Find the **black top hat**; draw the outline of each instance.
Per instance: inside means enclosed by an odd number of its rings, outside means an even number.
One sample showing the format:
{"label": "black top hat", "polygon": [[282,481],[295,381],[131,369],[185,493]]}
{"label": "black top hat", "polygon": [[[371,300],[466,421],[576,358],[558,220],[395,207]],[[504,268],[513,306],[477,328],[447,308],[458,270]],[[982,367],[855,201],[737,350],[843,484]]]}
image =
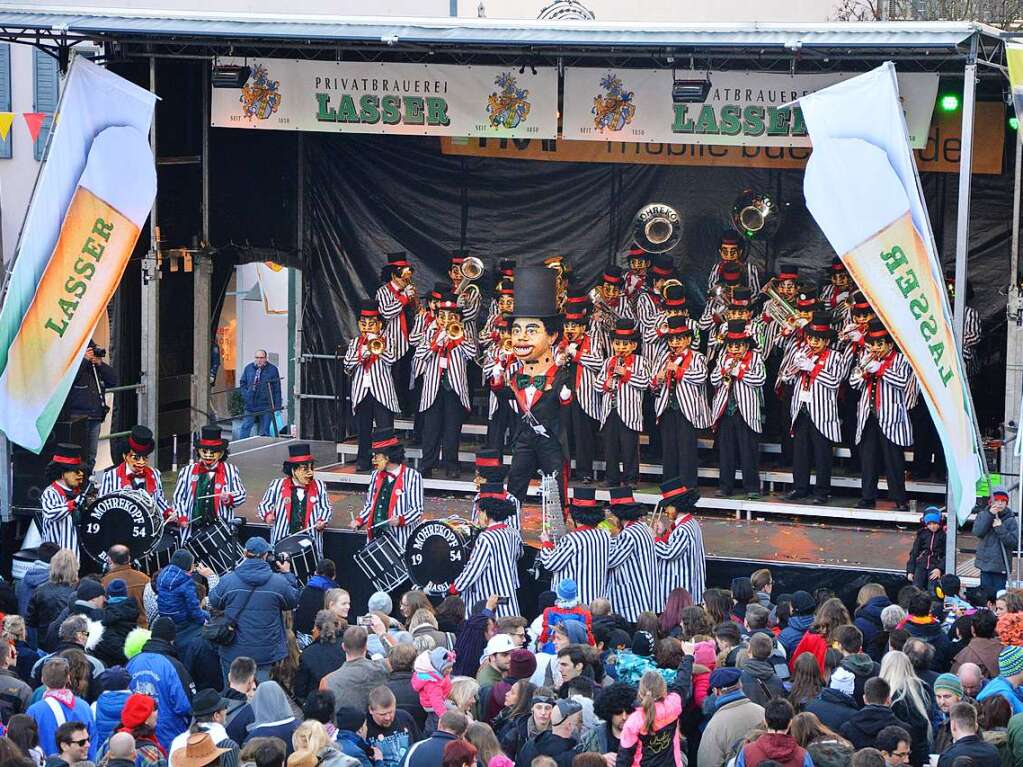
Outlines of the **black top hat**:
{"label": "black top hat", "polygon": [[662,497],[658,507],[672,506],[681,511],[688,510],[694,507],[700,496],[696,488],[687,488],[680,478],[674,478],[661,483],[660,490]]}
{"label": "black top hat", "polygon": [[860,315],[874,312],[866,296],[860,291],[855,291],[852,296],[852,301],[851,314],[856,315]]}
{"label": "black top hat", "polygon": [[679,284],[672,284],[662,289],[662,296],[666,304],[671,305],[676,305],[685,304],[685,289],[683,285]]}
{"label": "black top hat", "polygon": [[364,299],[360,301],[359,308],[359,318],[380,318],[380,312],[375,300],[371,299]]}
{"label": "black top hat", "polygon": [[510,276],[515,268],[516,263],[515,259],[501,259],[498,265],[498,269],[500,273]]}
{"label": "black top hat", "polygon": [[816,287],[812,285],[805,285],[801,287],[800,292],[796,298],[796,307],[801,311],[806,311],[814,309],[818,302],[818,291]]}
{"label": "black top hat", "polygon": [[675,273],[675,268],[674,261],[671,255],[667,253],[661,253],[655,255],[653,259],[653,265],[651,270],[656,278],[665,278],[669,277]]}
{"label": "black top hat", "polygon": [[152,453],[155,448],[155,443],[152,432],[148,427],[141,425],[134,425],[127,439],[127,447],[132,451],[138,455],[147,456]]}
{"label": "black top hat", "polygon": [[475,464],[476,468],[492,468],[502,465],[502,459],[501,452],[495,449],[482,448],[476,451]]}
{"label": "black top hat", "polygon": [[52,463],[61,465],[65,471],[70,471],[82,467],[81,452],[81,446],[69,443],[59,443],[56,447],[52,459]]}
{"label": "black top hat", "polygon": [[311,448],[309,443],[296,443],[288,445],[289,454],[286,463],[296,465],[306,463],[314,463],[315,459],[311,453]]}
{"label": "black top hat", "polygon": [[640,246],[634,244],[629,247],[626,253],[626,257],[630,260],[637,259],[642,259],[649,262],[652,258],[651,254]]}
{"label": "black top hat", "polygon": [[229,442],[223,437],[221,429],[218,425],[213,424],[211,425],[203,425],[195,439],[195,447],[216,450],[225,450]]}
{"label": "black top hat", "polygon": [[805,334],[809,336],[831,340],[835,338],[835,332],[830,323],[830,319],[829,315],[823,312],[818,311],[813,314],[811,321],[804,327]]}
{"label": "black top hat", "polygon": [[751,307],[752,301],[752,291],[746,287],[738,287],[733,290],[730,304],[731,308],[742,309],[747,309]]}
{"label": "black top hat", "polygon": [[516,303],[513,317],[545,319],[553,319],[558,315],[556,296],[556,270],[541,266],[517,267],[514,276],[516,288]]}
{"label": "black top hat", "polygon": [[570,284],[567,290],[565,303],[567,307],[569,305],[577,306],[581,304],[590,304],[591,302],[588,291],[581,286],[574,284]]}
{"label": "black top hat", "polygon": [[609,489],[610,504],[613,508],[620,505],[627,504],[631,504],[635,503],[632,488],[627,486],[618,486]]}
{"label": "black top hat", "polygon": [[875,317],[868,322],[867,341],[881,339],[886,340],[890,340],[890,335],[887,329],[881,320]]}
{"label": "black top hat", "polygon": [[485,493],[482,488],[479,496],[478,507],[482,512],[486,513],[489,518],[496,522],[502,522],[514,515],[516,511],[515,503],[504,492],[502,485],[489,485],[483,487],[493,487],[500,488],[500,495],[497,490]]}
{"label": "black top hat", "polygon": [[404,251],[396,251],[387,253],[387,265],[393,267],[409,267],[410,263],[407,259],[407,253]]}
{"label": "black top hat", "polygon": [[628,318],[621,318],[616,320],[614,329],[611,340],[634,341],[638,341],[639,333],[635,320]]}
{"label": "black top hat", "polygon": [[727,262],[721,265],[720,272],[720,278],[725,284],[735,285],[739,284],[742,278],[740,265],[734,262]]}
{"label": "black top hat", "polygon": [[380,453],[387,454],[392,448],[402,446],[393,428],[380,428],[373,431],[371,441],[371,450],[375,453]]}
{"label": "black top hat", "polygon": [[514,296],[514,282],[509,279],[503,279],[496,284],[495,291],[496,295],[510,295]]}
{"label": "black top hat", "polygon": [[616,502],[612,500],[610,512],[620,519],[626,521],[637,520],[648,513],[648,508],[643,504],[632,501],[626,502]]}
{"label": "black top hat", "polygon": [[842,261],[840,257],[834,256],[831,263],[830,270],[834,273],[839,272],[843,272],[847,271],[845,265]]}
{"label": "black top hat", "polygon": [[599,502],[596,499],[596,489],[591,486],[574,486],[572,489],[572,497],[570,501],[570,506],[585,507],[597,507]]}
{"label": "black top hat", "polygon": [[601,281],[605,283],[614,284],[618,284],[622,281],[623,271],[621,267],[614,264],[612,264],[605,267],[602,276]]}
{"label": "black top hat", "polygon": [[778,268],[778,273],[777,277],[778,281],[794,281],[799,279],[799,270],[797,265],[791,264],[781,264]]}
{"label": "black top hat", "polygon": [[672,336],[679,336],[692,335],[692,331],[688,323],[686,318],[679,316],[672,316],[667,318],[667,327],[668,325],[667,335]]}
{"label": "black top hat", "polygon": [[724,229],[720,237],[720,244],[740,244],[742,240],[738,233],[732,229]]}
{"label": "black top hat", "polygon": [[565,322],[580,323],[584,323],[589,316],[593,306],[588,302],[575,305],[570,305],[566,302],[564,317]]}
{"label": "black top hat", "polygon": [[728,320],[724,340],[724,344],[741,344],[752,345],[753,341],[752,337],[748,334],[747,323],[743,320]]}
{"label": "black top hat", "polygon": [[458,296],[452,292],[446,292],[439,297],[437,308],[438,311],[442,310],[462,313],[462,308],[458,303]]}

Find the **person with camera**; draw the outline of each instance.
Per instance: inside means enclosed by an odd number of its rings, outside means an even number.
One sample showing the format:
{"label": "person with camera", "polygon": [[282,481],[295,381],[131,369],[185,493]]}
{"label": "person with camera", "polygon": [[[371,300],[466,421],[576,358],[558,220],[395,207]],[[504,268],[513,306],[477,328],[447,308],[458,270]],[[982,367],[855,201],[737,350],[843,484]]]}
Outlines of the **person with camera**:
{"label": "person with camera", "polygon": [[227,622],[234,626],[233,638],[221,638],[217,647],[225,679],[233,659],[242,656],[252,658],[257,665],[256,676],[258,681],[268,680],[272,665],[287,655],[286,637],[282,611],[291,611],[297,607],[300,589],[298,580],[291,572],[290,561],[275,561],[273,568],[268,558],[272,551],[270,544],[263,538],[250,537],[244,545],[244,560],[233,571],[226,574],[209,594],[209,604],[212,609],[222,611]]}
{"label": "person with camera", "polygon": [[106,389],[117,385],[115,370],[106,362],[107,350],[90,340],[65,403],[65,411],[74,431],[84,426],[81,433],[82,461],[88,473],[94,468],[101,427],[109,411],[105,398]]}

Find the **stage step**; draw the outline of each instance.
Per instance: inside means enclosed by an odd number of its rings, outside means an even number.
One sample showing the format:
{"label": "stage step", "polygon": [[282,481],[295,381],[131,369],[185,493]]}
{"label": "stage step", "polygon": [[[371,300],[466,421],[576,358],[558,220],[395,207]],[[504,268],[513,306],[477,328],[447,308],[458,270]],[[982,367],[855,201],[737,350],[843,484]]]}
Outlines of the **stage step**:
{"label": "stage step", "polygon": [[[467,422],[463,424],[461,432],[463,436],[485,437],[487,432],[487,423]],[[394,420],[394,430],[411,432],[414,427],[414,420],[399,417]],[[781,444],[776,442],[761,442],[759,448],[762,453],[781,454]],[[833,448],[833,453],[836,458],[851,458],[852,454],[849,448],[840,445]],[[698,440],[698,448],[709,450],[714,449],[714,440],[709,437],[703,437]],[[650,441],[648,434],[640,434],[639,439],[641,445],[648,445]],[[913,453],[910,449],[904,453],[907,462],[913,460]]]}
{"label": "stage step", "polygon": [[[946,496],[946,488],[943,483],[925,482],[910,480],[906,482],[906,491],[923,495]],[[794,482],[792,472],[784,469],[760,471],[761,480],[772,489],[774,484],[790,485]],[[843,475],[833,471],[832,486],[836,488],[849,488],[858,490],[861,486],[861,477]],[[344,442],[337,443],[337,451],[342,463],[355,459],[358,452],[357,442],[354,438]],[[466,464],[474,464],[476,456],[473,443],[462,443],[459,452],[459,462]],[[698,475],[701,479],[718,480],[720,475],[719,469],[715,465],[698,468]],[[662,466],[658,464],[640,463],[640,475],[663,476]],[[423,453],[421,448],[407,447],[405,451],[407,458],[417,467]],[[594,468],[599,472],[604,472],[606,468],[606,461],[594,460]],[[879,488],[887,490],[887,480],[882,477],[879,481]],[[512,456],[508,453],[504,458],[504,464],[510,465]],[[573,459],[572,463],[573,469],[576,464]]]}
{"label": "stage step", "polygon": [[[861,522],[869,521],[916,525],[920,522],[920,510],[913,510],[902,512],[897,511],[886,502],[879,502],[881,506],[875,509],[858,509],[840,504],[844,499],[833,499],[830,504],[821,506],[798,502],[788,502],[774,496],[764,496],[758,500],[752,501],[740,496],[719,499],[708,492],[698,503],[699,508],[729,512],[737,518],[751,519],[761,515],[774,515]],[[370,474],[356,472],[352,464],[338,464],[316,468],[315,477],[334,489],[351,489],[368,487]],[[424,490],[472,495],[476,489],[469,475],[464,479],[429,478],[424,480]],[[636,502],[654,506],[661,500],[656,484],[642,484],[635,489],[634,496]],[[597,487],[597,499],[604,501],[609,500],[609,490]],[[530,484],[529,496],[538,496],[538,481]]]}

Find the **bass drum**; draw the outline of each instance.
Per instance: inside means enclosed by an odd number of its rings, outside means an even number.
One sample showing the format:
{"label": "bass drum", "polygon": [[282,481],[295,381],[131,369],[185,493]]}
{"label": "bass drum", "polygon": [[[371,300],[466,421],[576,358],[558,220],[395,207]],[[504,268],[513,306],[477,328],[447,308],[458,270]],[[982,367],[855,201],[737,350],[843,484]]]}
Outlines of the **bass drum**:
{"label": "bass drum", "polygon": [[143,491],[126,489],[98,497],[85,508],[80,520],[79,539],[82,550],[96,563],[105,564],[107,557],[107,550],[116,543],[128,546],[133,558],[139,558],[152,549],[162,528],[162,522],[158,517],[152,497]]}
{"label": "bass drum", "polygon": [[406,544],[405,561],[412,582],[428,594],[445,594],[466,565],[480,530],[469,522],[456,516],[447,519],[426,521],[413,528]]}

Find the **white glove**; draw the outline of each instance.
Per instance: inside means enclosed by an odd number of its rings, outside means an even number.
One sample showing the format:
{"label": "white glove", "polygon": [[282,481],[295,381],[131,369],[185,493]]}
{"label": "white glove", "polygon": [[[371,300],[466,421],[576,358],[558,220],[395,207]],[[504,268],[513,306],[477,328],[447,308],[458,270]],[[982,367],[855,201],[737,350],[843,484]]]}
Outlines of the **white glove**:
{"label": "white glove", "polygon": [[851,331],[848,335],[851,340],[855,342],[859,342],[863,338],[863,334],[860,330],[856,329]]}
{"label": "white glove", "polygon": [[844,291],[836,295],[836,302],[844,302],[848,299],[849,295],[849,291]]}
{"label": "white glove", "polygon": [[797,363],[799,368],[804,371],[811,371],[815,367],[815,363],[807,357],[801,357]]}
{"label": "white glove", "polygon": [[878,360],[872,360],[867,364],[866,369],[867,371],[873,373],[877,372],[880,368],[881,364]]}

